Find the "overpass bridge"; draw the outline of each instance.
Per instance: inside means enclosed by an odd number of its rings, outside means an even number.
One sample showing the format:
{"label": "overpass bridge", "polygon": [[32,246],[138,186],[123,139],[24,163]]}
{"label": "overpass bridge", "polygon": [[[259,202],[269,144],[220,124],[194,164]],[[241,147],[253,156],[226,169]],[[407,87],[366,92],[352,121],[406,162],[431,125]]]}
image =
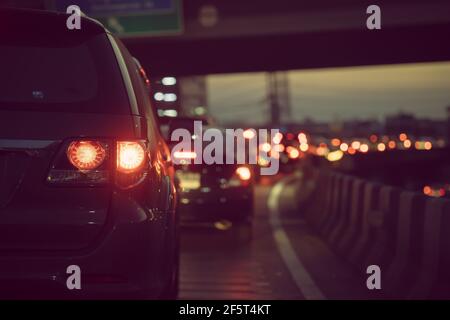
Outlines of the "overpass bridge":
{"label": "overpass bridge", "polygon": [[[406,1],[402,0],[376,1],[381,8],[382,30],[370,30],[366,29],[367,9],[371,2],[358,0],[280,1],[241,1],[237,0],[221,1],[188,0],[184,2],[184,32],[177,36],[136,39],[127,39],[126,42],[130,49],[153,74],[167,73],[181,75],[258,71],[263,71],[384,64],[449,60],[450,56],[450,47],[447,40],[450,29],[450,2],[437,0],[427,1]],[[202,23],[202,15],[212,16],[213,23],[210,27]]]}
{"label": "overpass bridge", "polygon": [[[286,0],[273,1],[259,0],[244,1],[236,0],[186,0],[181,2],[181,32],[167,36],[153,36],[125,37],[125,42],[130,50],[153,76],[176,75],[189,75],[262,71],[386,64],[416,62],[443,61],[450,59],[450,45],[447,38],[450,33],[450,2],[443,0],[380,0],[375,3],[381,8],[382,30],[368,30],[366,26],[367,8],[372,2],[364,0],[300,0],[296,1]],[[50,8],[63,0],[3,0],[2,4],[42,9]],[[84,4],[87,0],[77,2]]]}

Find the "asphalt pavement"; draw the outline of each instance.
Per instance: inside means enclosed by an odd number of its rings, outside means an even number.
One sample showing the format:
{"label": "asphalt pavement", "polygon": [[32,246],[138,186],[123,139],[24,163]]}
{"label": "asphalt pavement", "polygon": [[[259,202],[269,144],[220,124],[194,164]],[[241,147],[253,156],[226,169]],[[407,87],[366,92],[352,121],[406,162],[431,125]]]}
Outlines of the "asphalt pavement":
{"label": "asphalt pavement", "polygon": [[299,203],[305,191],[300,173],[264,180],[255,190],[255,207],[253,227],[253,238],[249,241],[240,241],[231,230],[219,230],[212,227],[192,227],[182,229],[181,275],[180,288],[180,299],[247,299],[251,300],[278,299],[369,299],[373,297],[371,292],[366,287],[366,275],[354,271],[327,246],[318,233],[305,222]]}

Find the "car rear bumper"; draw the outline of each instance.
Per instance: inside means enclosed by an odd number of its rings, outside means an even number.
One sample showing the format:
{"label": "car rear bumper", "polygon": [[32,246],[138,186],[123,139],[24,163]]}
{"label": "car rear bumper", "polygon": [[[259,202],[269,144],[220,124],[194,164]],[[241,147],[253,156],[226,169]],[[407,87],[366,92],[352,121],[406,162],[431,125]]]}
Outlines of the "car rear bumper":
{"label": "car rear bumper", "polygon": [[[167,230],[165,221],[145,212],[143,208],[122,203],[112,214],[114,220],[105,228],[109,229],[94,246],[83,251],[71,252],[6,252],[0,253],[0,295],[4,298],[24,297],[39,298],[45,298],[49,295],[56,298],[87,297],[104,298],[125,297],[158,298],[167,283],[169,276],[166,263],[170,251],[166,249]],[[77,265],[81,271],[81,289],[69,290],[66,283],[68,277],[67,268],[72,265]]]}
{"label": "car rear bumper", "polygon": [[217,190],[219,191],[206,189],[200,190],[192,190],[180,193],[180,216],[182,224],[186,225],[192,222],[214,222],[222,220],[227,220],[235,222],[246,221],[250,220],[253,212],[253,189],[251,185],[247,187],[239,187]]}

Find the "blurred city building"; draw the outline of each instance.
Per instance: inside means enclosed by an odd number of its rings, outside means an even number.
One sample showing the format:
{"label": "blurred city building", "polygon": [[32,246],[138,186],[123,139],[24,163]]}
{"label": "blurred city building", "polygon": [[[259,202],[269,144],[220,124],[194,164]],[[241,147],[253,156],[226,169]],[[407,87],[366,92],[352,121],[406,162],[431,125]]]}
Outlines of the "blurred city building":
{"label": "blurred city building", "polygon": [[447,135],[447,120],[420,119],[411,114],[403,113],[386,117],[385,128],[385,133],[391,135],[397,135],[403,132],[413,135],[417,137],[434,137],[445,138]]}

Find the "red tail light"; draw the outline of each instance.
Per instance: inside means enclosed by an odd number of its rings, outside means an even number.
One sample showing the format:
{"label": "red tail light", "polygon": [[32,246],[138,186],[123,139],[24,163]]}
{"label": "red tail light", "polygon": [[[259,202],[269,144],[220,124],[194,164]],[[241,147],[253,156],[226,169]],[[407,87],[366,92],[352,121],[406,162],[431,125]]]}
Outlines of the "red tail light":
{"label": "red tail light", "polygon": [[146,170],[149,158],[147,150],[147,146],[145,141],[117,141],[116,146],[116,170],[115,181],[116,185],[122,189],[129,189],[135,187],[143,181],[147,175],[147,170]]}
{"label": "red tail light", "polygon": [[128,173],[133,172],[140,168],[144,164],[145,158],[145,150],[143,146],[139,142],[133,141],[118,141],[117,144],[117,170],[121,172]]}
{"label": "red tail light", "polygon": [[82,185],[93,186],[104,185],[110,182],[111,175],[110,172],[110,161],[111,157],[110,152],[110,142],[102,140],[79,139],[65,142],[54,159],[50,170],[47,177],[47,182],[54,185]]}
{"label": "red tail light", "polygon": [[117,141],[80,139],[65,142],[57,154],[47,177],[47,182],[54,185],[95,186],[105,185],[114,182],[116,186],[122,189],[128,189],[136,186],[143,181],[147,175],[148,162],[149,158],[146,141]]}
{"label": "red tail light", "polygon": [[251,177],[251,173],[249,168],[245,167],[240,167],[236,169],[236,172],[240,179],[243,180],[249,180]]}
{"label": "red tail light", "polygon": [[220,180],[224,180],[221,184],[221,188],[224,189],[239,187],[244,187],[249,186],[252,182],[252,172],[250,168],[245,166],[240,166],[232,170],[231,177],[228,179],[222,179]]}
{"label": "red tail light", "polygon": [[196,152],[190,151],[175,151],[173,155],[175,159],[195,159],[197,155],[196,156]]}
{"label": "red tail light", "polygon": [[293,148],[292,149],[291,148],[289,152],[288,150],[288,157],[291,159],[297,159],[299,157],[300,153],[297,149]]}
{"label": "red tail light", "polygon": [[105,161],[106,157],[106,152],[100,142],[96,141],[75,141],[69,144],[67,151],[67,156],[71,164],[81,171],[86,171],[93,170],[97,168]]}

